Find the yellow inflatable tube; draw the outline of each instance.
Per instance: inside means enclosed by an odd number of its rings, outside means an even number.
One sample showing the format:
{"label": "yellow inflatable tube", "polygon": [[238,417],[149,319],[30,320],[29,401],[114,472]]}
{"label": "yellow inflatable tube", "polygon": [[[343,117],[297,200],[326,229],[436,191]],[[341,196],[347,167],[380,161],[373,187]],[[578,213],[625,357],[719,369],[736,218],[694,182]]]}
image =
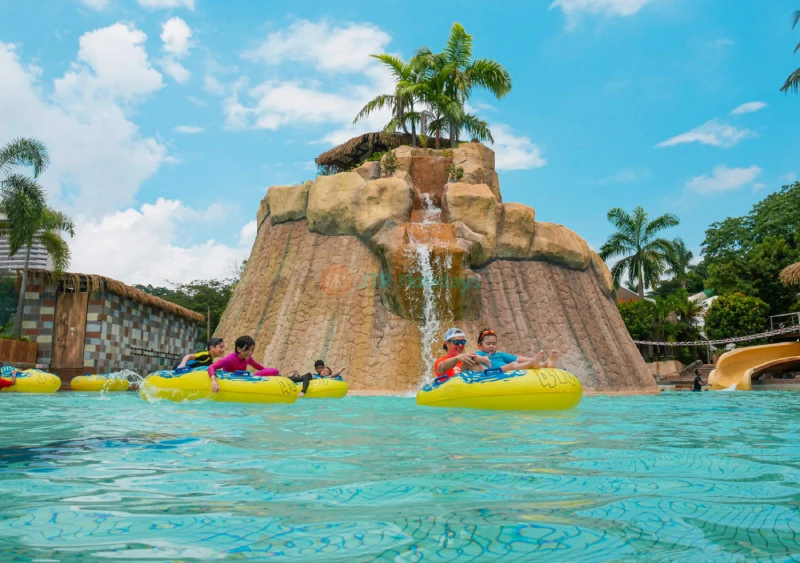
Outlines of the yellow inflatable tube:
{"label": "yellow inflatable tube", "polygon": [[[15,385],[1,389],[0,392],[35,393],[55,393],[61,386],[61,379],[56,375],[35,369],[30,369],[22,372],[18,373]],[[4,368],[1,375],[5,379],[11,379],[11,369]]]}
{"label": "yellow inflatable tube", "polygon": [[435,382],[422,388],[417,394],[416,403],[423,406],[493,410],[542,411],[567,410],[576,407],[582,399],[582,387],[577,377],[561,369],[545,368],[536,370],[521,370],[505,372],[491,370],[484,373],[464,372],[440,383]]}
{"label": "yellow inflatable tube", "polygon": [[[346,381],[340,378],[327,378],[322,378],[312,379],[306,392],[301,398],[316,399],[335,399],[342,398],[347,394],[349,387]],[[302,387],[302,383],[297,383],[298,392]]]}
{"label": "yellow inflatable tube", "polygon": [[216,394],[212,392],[210,379],[206,368],[196,368],[189,371],[178,370],[174,371],[159,371],[148,376],[140,386],[140,393],[145,399],[161,398],[176,401],[207,399],[223,402],[264,403],[294,403],[297,398],[298,389],[294,382],[284,377],[257,377],[247,372],[237,372],[233,373],[216,370],[216,376],[220,389]]}
{"label": "yellow inflatable tube", "polygon": [[103,392],[101,391],[114,392],[127,391],[130,385],[129,381],[124,378],[116,377],[105,374],[92,374],[88,375],[76,376],[71,380],[70,384],[73,391],[90,392]]}

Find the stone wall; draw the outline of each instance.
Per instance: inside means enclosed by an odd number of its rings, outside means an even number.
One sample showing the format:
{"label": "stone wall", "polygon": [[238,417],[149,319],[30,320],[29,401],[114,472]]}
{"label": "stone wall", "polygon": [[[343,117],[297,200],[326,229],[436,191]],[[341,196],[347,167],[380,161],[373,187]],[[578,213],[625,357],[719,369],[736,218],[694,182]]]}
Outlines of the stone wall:
{"label": "stone wall", "polygon": [[[85,373],[105,373],[127,368],[142,373],[148,373],[173,366],[186,354],[194,350],[198,329],[198,324],[185,318],[104,290],[89,296],[87,310],[83,365]],[[55,284],[31,284],[26,292],[22,335],[38,343],[37,363],[50,367],[52,359],[56,299]]]}

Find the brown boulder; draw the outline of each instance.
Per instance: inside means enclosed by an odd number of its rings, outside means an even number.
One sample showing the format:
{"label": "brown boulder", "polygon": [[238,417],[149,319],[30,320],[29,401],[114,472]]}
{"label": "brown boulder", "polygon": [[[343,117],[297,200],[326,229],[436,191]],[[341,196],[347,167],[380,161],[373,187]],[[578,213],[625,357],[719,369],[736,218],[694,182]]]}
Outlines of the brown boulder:
{"label": "brown boulder", "polygon": [[530,254],[531,258],[562,265],[572,269],[584,270],[588,267],[591,260],[589,247],[585,240],[569,229],[559,224],[544,222],[536,222],[534,236]]}
{"label": "brown boulder", "polygon": [[497,256],[501,258],[524,259],[529,257],[535,229],[535,210],[531,207],[517,203],[501,203],[500,208],[500,219],[497,237]]}
{"label": "brown boulder", "polygon": [[359,175],[366,181],[379,179],[381,175],[380,161],[370,161],[364,163],[360,166],[352,170]]}
{"label": "brown boulder", "polygon": [[490,244],[488,238],[484,235],[471,230],[467,225],[460,221],[456,221],[452,223],[455,235],[459,240],[464,242],[464,247],[469,256],[469,265],[475,267],[479,267],[484,265],[496,257],[494,246]]}
{"label": "brown boulder", "polygon": [[598,282],[605,296],[609,296],[614,292],[614,286],[613,277],[608,267],[601,257],[595,251],[590,251],[592,268],[598,279]]}
{"label": "brown boulder", "polygon": [[357,191],[354,201],[354,223],[357,234],[366,240],[372,237],[383,225],[388,219],[397,222],[407,222],[410,218],[413,200],[413,190],[402,180],[390,177],[369,181]]}
{"label": "brown boulder", "polygon": [[485,235],[488,240],[493,252],[496,243],[497,229],[497,210],[498,202],[488,186],[483,184],[453,183],[445,186],[443,198],[443,214],[447,222],[461,221],[473,231]]}
{"label": "brown boulder", "polygon": [[303,219],[305,215],[309,189],[311,182],[307,181],[300,184],[284,186],[271,186],[268,190],[266,198],[271,217],[271,221],[273,225],[285,222]]}
{"label": "brown boulder", "polygon": [[474,184],[484,184],[488,186],[498,201],[502,201],[498,176],[495,170],[495,154],[493,150],[481,143],[461,143],[453,152],[453,164],[461,167],[464,171],[464,176],[462,182]]}
{"label": "brown boulder", "polygon": [[361,175],[351,172],[346,172],[327,176],[319,176],[311,185],[308,195],[308,202],[306,213],[309,231],[330,235],[356,235],[354,211],[354,202],[360,189],[364,186],[365,182]]}

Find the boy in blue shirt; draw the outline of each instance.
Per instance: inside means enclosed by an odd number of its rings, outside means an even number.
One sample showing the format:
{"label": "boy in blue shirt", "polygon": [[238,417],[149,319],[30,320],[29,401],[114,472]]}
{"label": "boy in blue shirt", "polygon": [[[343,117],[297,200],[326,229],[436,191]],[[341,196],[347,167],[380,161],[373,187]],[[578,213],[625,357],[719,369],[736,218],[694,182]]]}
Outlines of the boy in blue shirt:
{"label": "boy in blue shirt", "polygon": [[490,329],[485,329],[480,332],[477,342],[479,350],[475,354],[488,357],[491,363],[491,368],[506,371],[548,368],[554,368],[560,353],[556,350],[552,350],[550,355],[546,361],[541,362],[545,352],[541,351],[533,358],[518,356],[504,352],[497,351],[497,337],[495,332]]}

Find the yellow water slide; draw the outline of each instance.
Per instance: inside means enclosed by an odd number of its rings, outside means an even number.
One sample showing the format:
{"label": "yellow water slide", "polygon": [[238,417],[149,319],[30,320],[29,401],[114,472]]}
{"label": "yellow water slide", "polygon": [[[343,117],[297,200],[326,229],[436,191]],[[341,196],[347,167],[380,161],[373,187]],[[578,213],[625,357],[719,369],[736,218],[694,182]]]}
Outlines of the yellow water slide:
{"label": "yellow water slide", "polygon": [[751,390],[751,383],[753,379],[758,379],[763,373],[796,370],[800,370],[800,342],[782,343],[748,347],[733,350],[722,355],[717,362],[716,368],[709,375],[708,382],[711,390],[722,390],[734,388],[738,390]]}

